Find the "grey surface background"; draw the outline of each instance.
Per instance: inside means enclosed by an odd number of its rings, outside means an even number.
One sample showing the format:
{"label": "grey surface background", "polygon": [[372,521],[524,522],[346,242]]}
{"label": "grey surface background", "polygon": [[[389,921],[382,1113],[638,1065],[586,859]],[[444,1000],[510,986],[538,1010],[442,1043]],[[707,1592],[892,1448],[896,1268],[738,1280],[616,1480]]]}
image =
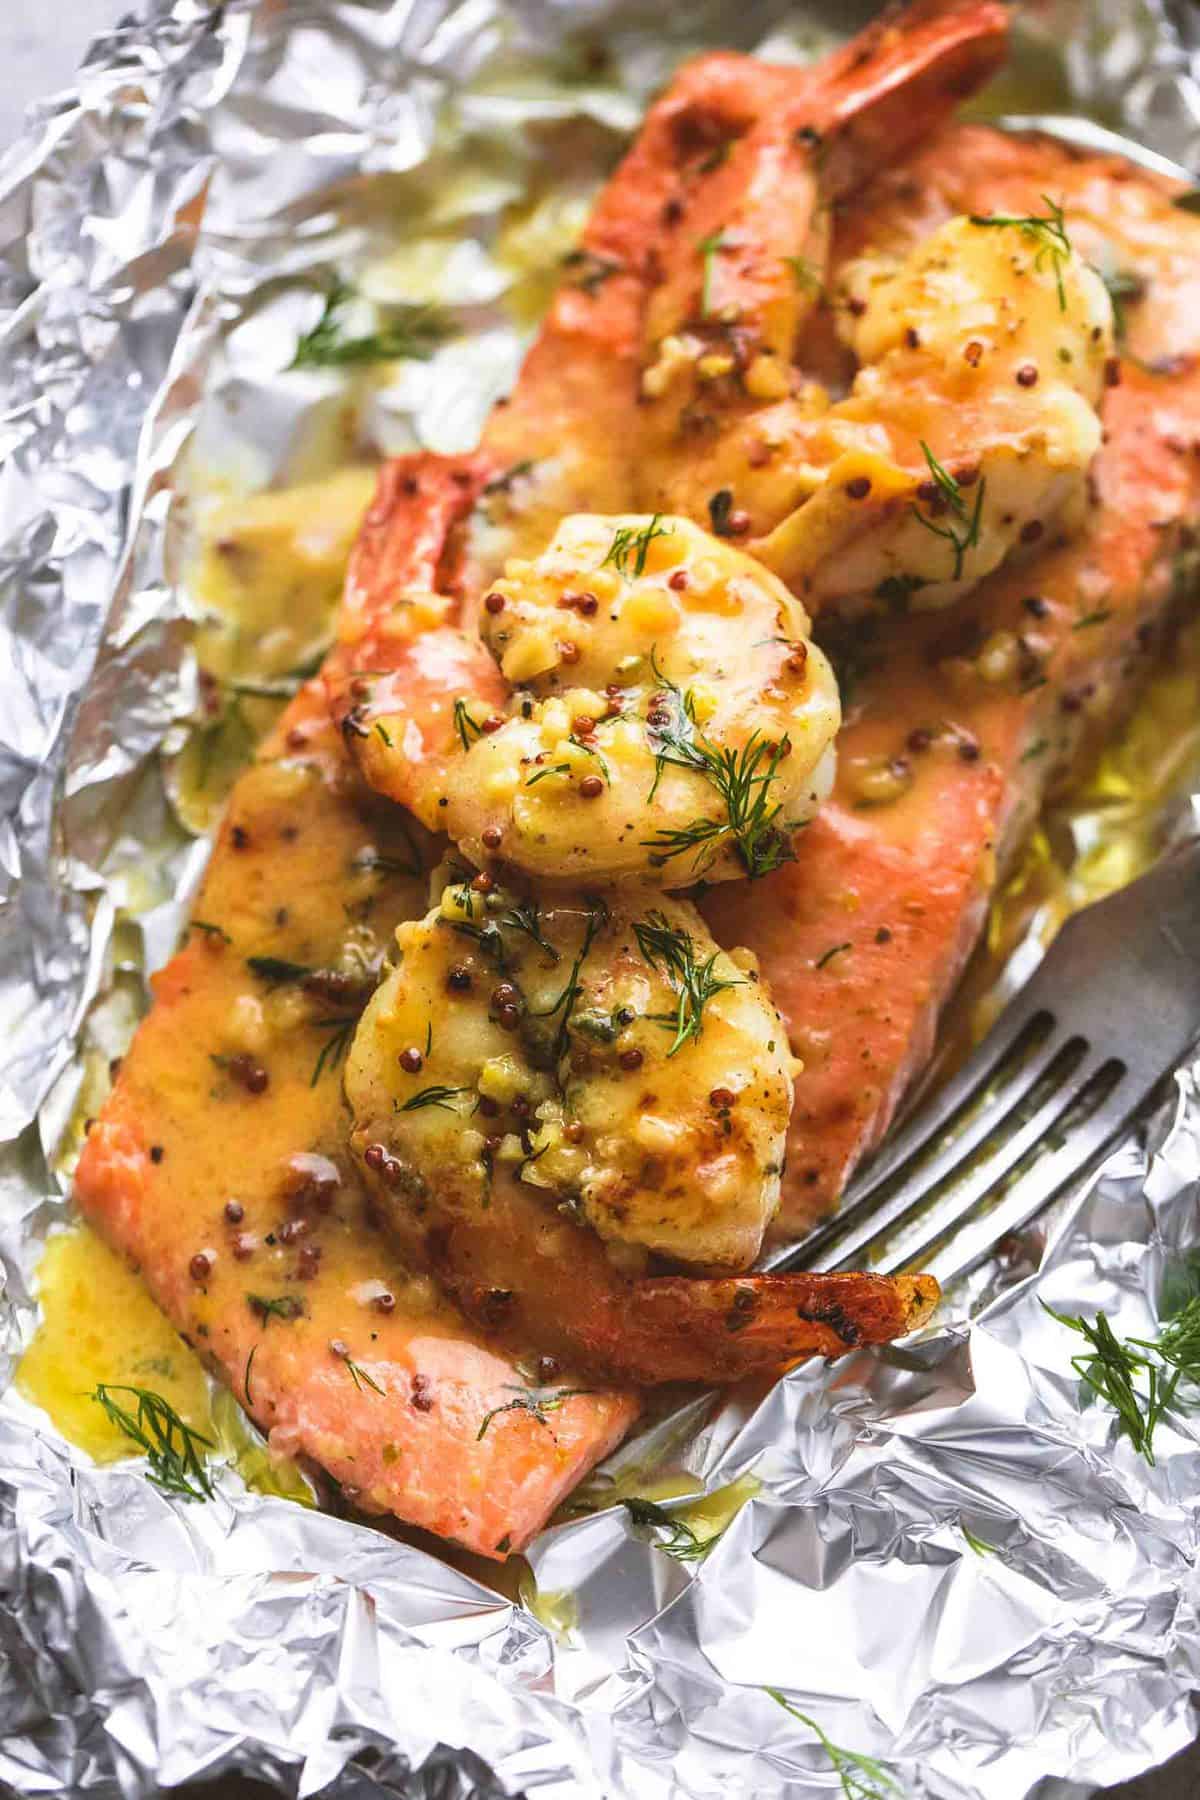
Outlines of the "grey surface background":
{"label": "grey surface background", "polygon": [[[0,0],[0,151],[5,150],[18,133],[28,103],[67,86],[92,37],[135,8],[118,0]],[[1199,1743],[1162,1770],[1108,1791],[1111,1800],[1200,1800],[1200,1747]],[[231,1780],[188,1790],[198,1800],[236,1800],[253,1795],[265,1796],[266,1790]]]}

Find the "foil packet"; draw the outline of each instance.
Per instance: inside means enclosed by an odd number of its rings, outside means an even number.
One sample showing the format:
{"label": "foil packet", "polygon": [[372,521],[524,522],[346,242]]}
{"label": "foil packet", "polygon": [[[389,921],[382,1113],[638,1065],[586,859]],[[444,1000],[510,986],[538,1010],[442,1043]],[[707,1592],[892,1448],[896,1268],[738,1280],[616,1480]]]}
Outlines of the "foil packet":
{"label": "foil packet", "polygon": [[[1169,1102],[1042,1226],[1030,1265],[986,1268],[955,1296],[949,1320],[901,1347],[798,1369],[757,1399],[700,1400],[616,1453],[583,1497],[594,1509],[546,1530],[531,1549],[527,1604],[518,1604],[418,1546],[254,1491],[226,1467],[207,1506],[173,1504],[134,1466],[95,1467],[8,1385],[0,1403],[0,1782],[13,1792],[139,1795],[240,1768],[300,1794],[628,1796],[643,1800],[902,1792],[921,1800],[1065,1800],[1149,1767],[1189,1741],[1200,1662],[1195,1548],[1200,1527],[1200,1432],[1173,1413],[1145,1462],[1105,1406],[1084,1404],[1061,1327],[1044,1311],[1107,1312],[1119,1333],[1151,1335],[1165,1274],[1200,1252],[1200,1070],[1180,1070]],[[0,722],[0,1258],[0,1376],[6,1383],[37,1322],[34,1273],[47,1234],[69,1214],[63,1171],[94,1061],[118,1053],[136,1013],[128,992],[169,955],[208,846],[184,828],[170,778],[197,706],[187,542],[213,491],[246,493],[322,471],[345,440],[346,388],[334,378],[284,368],[335,270],[356,267],[366,290],[450,303],[459,335],[354,402],[354,433],[378,451],[465,448],[516,370],[538,301],[537,243],[558,245],[676,61],[708,43],[807,58],[852,21],[773,0],[667,9],[610,0],[158,0],[95,42],[73,90],[32,109],[24,138],[0,165],[0,638],[6,702]],[[1101,148],[1121,135],[1150,164],[1194,166],[1200,145],[1200,69],[1188,22],[1156,0],[1072,0],[1031,9],[999,104]],[[709,1497],[725,1530],[704,1559],[670,1556],[670,1531],[618,1503],[650,1467]],[[1175,793],[1170,828],[1200,830],[1200,803]],[[1029,919],[1007,980],[1027,972],[1039,931]]]}

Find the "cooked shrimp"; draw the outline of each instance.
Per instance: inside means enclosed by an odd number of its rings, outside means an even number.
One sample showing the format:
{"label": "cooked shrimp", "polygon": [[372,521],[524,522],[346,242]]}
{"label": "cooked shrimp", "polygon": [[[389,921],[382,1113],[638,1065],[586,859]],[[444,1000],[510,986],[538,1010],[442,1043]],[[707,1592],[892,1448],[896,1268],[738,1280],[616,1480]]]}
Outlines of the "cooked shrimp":
{"label": "cooked shrimp", "polygon": [[783,1026],[750,965],[741,968],[713,943],[693,906],[648,891],[627,889],[607,900],[570,893],[541,903],[468,874],[447,885],[433,913],[398,929],[399,966],[378,991],[356,1041],[347,1082],[352,1107],[373,1142],[379,1129],[413,1181],[447,1188],[455,1207],[479,1207],[502,1178],[530,1185],[615,1245],[669,1256],[683,1264],[738,1269],[752,1262],[778,1198],[784,1136],[790,1112],[793,1066]]}
{"label": "cooked shrimp", "polygon": [[[650,879],[663,888],[763,874],[790,858],[792,840],[830,789],[839,708],[835,679],[825,657],[809,642],[807,616],[782,583],[738,550],[682,519],[584,515],[566,519],[536,562],[514,561],[486,595],[480,617],[483,636],[500,668],[462,632],[431,624],[396,647],[409,659],[403,675],[364,680],[352,713],[350,745],[373,784],[406,803],[430,829],[442,829],[480,867],[491,857],[545,881]],[[414,660],[448,681],[435,738],[413,722],[414,697],[425,707],[429,684],[414,685]],[[496,698],[500,675],[512,690],[502,704]]]}
{"label": "cooked shrimp", "polygon": [[[441,828],[445,821],[443,776],[461,748],[454,726],[454,701],[466,699],[478,724],[502,714],[505,686],[476,636],[459,629],[449,591],[450,568],[483,593],[509,557],[537,553],[562,516],[582,509],[627,512],[636,502],[645,336],[669,335],[674,308],[681,318],[693,307],[697,244],[734,219],[755,271],[742,285],[737,344],[787,354],[813,299],[798,287],[785,258],[813,241],[822,254],[829,223],[821,195],[843,196],[934,126],[995,68],[1003,54],[1008,21],[1002,0],[916,0],[899,24],[885,16],[814,68],[773,67],[731,54],[708,55],[683,67],[649,114],[634,146],[602,196],[512,395],[488,420],[480,456],[455,463],[425,455],[388,465],[352,571],[337,652],[325,674],[333,710],[367,779]],[[388,533],[431,543],[428,581],[398,589],[389,577]],[[436,528],[464,526],[470,554],[443,557]],[[669,884],[694,878],[695,855],[662,863],[655,877]],[[726,842],[706,876],[747,872]],[[815,147],[824,132],[836,154],[823,160],[819,190]],[[765,776],[775,741],[765,737],[756,776]],[[721,823],[709,809],[699,809],[702,830]],[[635,854],[632,872],[656,872]],[[799,816],[782,807],[777,825]]]}
{"label": "cooked shrimp", "polygon": [[542,904],[466,874],[448,884],[433,913],[396,931],[401,960],[367,1007],[348,1060],[345,1087],[354,1118],[353,1142],[394,1232],[429,1264],[468,1315],[637,1382],[733,1376],[779,1365],[814,1350],[830,1353],[929,1310],[933,1283],[894,1285],[867,1278],[640,1279],[655,1256],[706,1270],[739,1270],[752,1262],[777,1201],[794,1066],[781,1025],[748,957],[720,952],[693,907],[649,890],[625,889],[607,899],[571,892]]}
{"label": "cooked shrimp", "polygon": [[[723,232],[739,242],[739,316],[733,336],[766,386],[786,363],[815,295],[796,283],[789,258],[824,259],[830,220],[827,200],[841,199],[935,128],[1003,59],[1008,9],[998,0],[917,0],[900,14],[886,12],[846,45],[811,67],[775,66],[727,52],[704,55],[682,66],[649,112],[626,159],[602,193],[509,400],[490,417],[482,441],[497,478],[472,523],[472,553],[481,588],[491,581],[509,556],[535,554],[561,517],[576,511],[635,511],[642,451],[639,383],[649,344],[667,339],[693,314],[698,264],[695,246]],[[728,350],[722,320],[712,319],[717,354]]]}
{"label": "cooked shrimp", "polygon": [[[713,360],[700,337],[675,338],[671,362],[660,359],[644,379],[659,411],[650,429],[661,455],[645,495],[655,503],[701,516],[716,492],[754,554],[815,605],[878,597],[930,608],[948,604],[990,572],[1016,547],[1038,542],[1053,522],[1068,530],[1083,518],[1088,470],[1100,443],[1099,405],[1113,350],[1112,309],[1102,279],[1073,251],[1060,210],[1050,201],[1045,216],[957,218],[943,224],[904,258],[865,254],[843,270],[833,299],[839,333],[860,364],[848,397],[833,404],[820,384],[797,379],[798,393],[747,410],[744,393],[755,391],[755,368],[705,375]],[[669,417],[695,407],[705,391],[713,425],[702,439],[685,446]],[[727,425],[721,417],[722,398],[732,406]]]}

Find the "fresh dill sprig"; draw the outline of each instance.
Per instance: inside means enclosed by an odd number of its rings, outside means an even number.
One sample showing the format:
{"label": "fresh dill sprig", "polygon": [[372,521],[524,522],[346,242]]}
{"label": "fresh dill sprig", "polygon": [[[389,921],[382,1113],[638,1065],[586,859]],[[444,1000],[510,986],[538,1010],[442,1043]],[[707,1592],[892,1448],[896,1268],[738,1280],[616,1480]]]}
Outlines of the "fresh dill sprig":
{"label": "fresh dill sprig", "polygon": [[685,1520],[654,1502],[636,1497],[622,1501],[635,1528],[660,1550],[679,1561],[700,1561],[708,1554],[720,1537],[720,1532],[702,1539]]}
{"label": "fresh dill sprig", "polygon": [[887,1800],[887,1795],[903,1793],[899,1783],[881,1763],[869,1756],[834,1744],[816,1721],[791,1704],[779,1690],[768,1686],[764,1691],[784,1710],[814,1733],[818,1739],[838,1777],[845,1800]]}
{"label": "fresh dill sprig", "polygon": [[530,788],[550,776],[571,774],[571,765],[567,763],[561,763],[540,770],[524,782],[524,788]]}
{"label": "fresh dill sprig", "polygon": [[649,724],[647,734],[655,751],[655,776],[647,800],[649,805],[654,799],[667,764],[705,773],[708,767],[708,759],[698,740],[693,692],[689,689],[685,695],[658,664],[655,646],[650,652],[651,669],[658,691],[651,711],[656,722]]}
{"label": "fresh dill sprig", "polygon": [[486,1413],[476,1434],[476,1441],[482,1440],[495,1417],[511,1412],[524,1412],[531,1415],[549,1429],[550,1425],[547,1415],[559,1409],[570,1397],[592,1394],[595,1390],[579,1387],[554,1389],[531,1387],[513,1390],[515,1398],[492,1409]]}
{"label": "fresh dill sprig", "polygon": [[452,1087],[440,1084],[433,1084],[419,1091],[403,1103],[394,1102],[394,1110],[398,1112],[407,1112],[419,1110],[428,1107],[434,1107],[454,1113],[459,1110],[450,1104],[451,1099],[469,1091],[466,1087]]}
{"label": "fresh dill sprig", "polygon": [[501,973],[509,973],[509,958],[499,923],[494,919],[486,920],[481,926],[466,919],[448,919],[443,916],[438,919],[438,924],[472,940]]}
{"label": "fresh dill sprig", "polygon": [[611,774],[606,760],[602,754],[596,747],[586,744],[571,732],[567,740],[572,746],[593,759],[598,763],[601,775],[606,785],[611,786]]}
{"label": "fresh dill sprig", "polygon": [[390,309],[392,316],[374,333],[355,336],[346,335],[343,316],[346,307],[355,297],[355,288],[339,278],[329,288],[318,324],[298,339],[290,369],[339,367],[402,359],[429,360],[435,349],[453,333],[453,326],[443,313],[427,305],[407,305]]}
{"label": "fresh dill sprig", "polygon": [[964,528],[961,533],[951,524],[939,524],[936,519],[925,513],[914,502],[911,506],[912,514],[924,528],[952,545],[955,559],[953,577],[957,581],[961,576],[966,552],[978,545],[987,478],[980,479],[976,491],[973,511],[969,517],[961,485],[938,460],[925,442],[921,439],[921,448],[932,478],[941,496],[960,526]]}
{"label": "fresh dill sprig", "polygon": [[364,1368],[347,1355],[344,1359],[345,1366],[358,1390],[362,1391],[364,1386],[371,1388],[377,1394],[383,1396],[385,1391]]}
{"label": "fresh dill sprig", "polygon": [[454,701],[453,714],[454,726],[465,752],[470,749],[472,742],[484,735],[482,728],[471,716],[468,710],[468,702],[461,698]]}
{"label": "fresh dill sprig", "polygon": [[677,996],[677,1005],[674,1014],[648,1014],[649,1018],[676,1032],[667,1056],[673,1056],[687,1043],[703,1036],[703,1007],[716,995],[745,983],[742,978],[721,978],[713,972],[720,953],[716,951],[703,962],[698,961],[694,942],[686,932],[674,928],[662,912],[653,910],[645,920],[635,921],[633,927],[640,951],[647,964],[665,976]]}
{"label": "fresh dill sprig", "polygon": [[331,1030],[332,1034],[323,1046],[316,1060],[309,1086],[316,1088],[327,1069],[336,1069],[347,1053],[361,1014],[355,1013],[336,1015],[308,1022],[311,1028]]}
{"label": "fresh dill sprig", "polygon": [[1183,1308],[1166,1322],[1156,1344],[1146,1347],[1153,1348],[1162,1360],[1178,1370],[1182,1378],[1192,1382],[1200,1381],[1200,1296],[1194,1296]]}
{"label": "fresh dill sprig", "polygon": [[[640,578],[643,574],[650,545],[655,539],[674,534],[674,527],[660,525],[661,514],[655,513],[648,524],[639,529],[631,526],[618,527],[600,567],[612,565],[625,580]],[[633,560],[632,577],[629,566],[631,556]]]}
{"label": "fresh dill sprig", "polygon": [[951,509],[959,519],[965,521],[967,516],[960,483],[935,456],[928,444],[922,438],[920,446],[931,476],[936,486]]}
{"label": "fresh dill sprig", "polygon": [[560,1059],[566,1050],[571,1017],[582,988],[579,978],[581,969],[595,939],[609,919],[608,908],[602,900],[597,900],[589,908],[582,943],[574,959],[565,985],[552,1005],[533,1016],[552,1018],[561,1011],[562,1015],[557,1028],[553,1049],[555,1060]]}
{"label": "fresh dill sprig", "polygon": [[786,831],[777,823],[783,803],[771,804],[770,791],[780,763],[792,749],[787,737],[774,746],[756,731],[739,751],[719,748],[699,732],[691,690],[684,694],[660,667],[652,648],[651,666],[659,691],[652,709],[656,721],[646,727],[655,755],[655,776],[647,801],[653,801],[666,766],[685,768],[703,776],[725,805],[725,819],[699,818],[680,828],[659,827],[653,838],[641,842],[656,853],[652,859],[658,867],[679,855],[695,854],[697,874],[715,858],[723,841],[731,839],[749,879],[757,879],[795,858]]}
{"label": "fresh dill sprig", "polygon": [[498,916],[495,922],[499,927],[519,932],[536,945],[555,963],[561,960],[560,953],[546,938],[542,932],[540,909],[535,899],[526,898]]}
{"label": "fresh dill sprig", "polygon": [[1053,267],[1060,310],[1065,313],[1067,306],[1062,269],[1071,254],[1072,246],[1066,230],[1062,206],[1043,193],[1043,198],[1048,210],[1047,216],[1034,215],[1024,216],[994,214],[970,216],[970,223],[975,226],[1016,228],[1037,245],[1034,261],[1035,268],[1040,270],[1049,259]]}
{"label": "fresh dill sprig", "polygon": [[233,704],[244,698],[268,700],[284,700],[294,697],[301,687],[317,673],[330,646],[328,639],[308,656],[288,670],[273,676],[226,678],[212,677],[225,694],[234,696]]}
{"label": "fresh dill sprig", "polygon": [[1042,1302],[1044,1308],[1055,1320],[1082,1335],[1091,1348],[1072,1357],[1072,1366],[1080,1380],[1117,1412],[1121,1430],[1150,1465],[1154,1466],[1153,1436],[1164,1415],[1174,1402],[1181,1380],[1200,1381],[1200,1295],[1165,1325],[1158,1340],[1118,1339],[1106,1314],[1101,1310],[1092,1321],[1059,1312]]}
{"label": "fresh dill sprig", "polygon": [[[693,853],[697,875],[714,859],[724,841],[731,841],[749,879],[759,879],[795,858],[791,843],[779,820],[782,802],[771,804],[770,791],[780,763],[792,747],[787,739],[773,745],[756,731],[739,751],[716,748],[702,739],[696,740],[705,759],[701,771],[724,803],[726,815],[723,820],[702,818],[680,828],[661,827],[642,844],[654,852],[651,861],[658,867],[678,856]],[[697,767],[693,761],[680,761],[680,766]],[[664,760],[672,762],[679,760],[668,752]]]}
{"label": "fresh dill sprig", "polygon": [[[149,1479],[163,1491],[187,1499],[200,1500],[212,1497],[214,1490],[200,1453],[200,1447],[213,1448],[212,1440],[188,1425],[162,1395],[138,1386],[100,1382],[89,1397],[100,1405],[112,1423],[145,1453],[149,1464]],[[117,1395],[133,1396],[137,1401],[135,1413]]]}
{"label": "fresh dill sprig", "polygon": [[455,883],[447,883],[447,891],[451,893],[456,904],[469,920],[473,920],[477,910],[482,908],[482,899],[471,886],[471,879],[469,875]]}
{"label": "fresh dill sprig", "polygon": [[712,316],[713,306],[713,289],[717,255],[727,246],[723,227],[699,240],[697,248],[702,260],[702,278],[700,302],[701,317],[706,319]]}

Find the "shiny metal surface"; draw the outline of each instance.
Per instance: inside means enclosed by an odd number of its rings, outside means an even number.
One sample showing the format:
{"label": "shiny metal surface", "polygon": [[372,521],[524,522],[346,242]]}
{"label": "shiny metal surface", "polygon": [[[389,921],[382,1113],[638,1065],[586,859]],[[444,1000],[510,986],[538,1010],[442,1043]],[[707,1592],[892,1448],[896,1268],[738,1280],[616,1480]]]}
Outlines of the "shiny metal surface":
{"label": "shiny metal surface", "polygon": [[905,1267],[930,1269],[946,1286],[989,1256],[998,1240],[1025,1227],[1062,1190],[1087,1172],[1134,1119],[1152,1093],[1200,1039],[1200,841],[1175,848],[1141,879],[1070,918],[1037,969],[958,1073],[897,1132],[852,1189],[841,1212],[791,1258],[788,1265],[828,1269],[870,1266],[888,1274]]}

